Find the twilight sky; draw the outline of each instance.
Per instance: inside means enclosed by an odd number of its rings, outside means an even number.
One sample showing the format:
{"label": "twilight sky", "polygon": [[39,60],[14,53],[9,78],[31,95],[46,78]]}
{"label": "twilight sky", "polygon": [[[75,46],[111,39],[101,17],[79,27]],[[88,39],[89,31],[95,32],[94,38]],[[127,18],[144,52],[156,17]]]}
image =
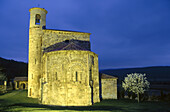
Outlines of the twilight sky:
{"label": "twilight sky", "polygon": [[99,55],[99,65],[100,69],[112,68],[116,68],[154,66],[170,66],[170,0],[0,0],[0,49],[0,57],[21,61],[28,62],[28,41],[29,19],[29,8],[40,6],[38,7],[44,8],[48,11],[47,18],[47,28],[54,29],[68,30],[88,32],[92,33],[91,37],[91,41],[92,51]]}

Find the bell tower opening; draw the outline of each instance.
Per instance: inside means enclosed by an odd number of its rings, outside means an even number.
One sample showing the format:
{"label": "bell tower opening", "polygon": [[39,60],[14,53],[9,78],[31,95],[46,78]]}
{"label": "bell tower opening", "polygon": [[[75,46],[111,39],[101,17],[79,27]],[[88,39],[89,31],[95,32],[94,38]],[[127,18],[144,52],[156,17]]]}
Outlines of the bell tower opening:
{"label": "bell tower opening", "polygon": [[41,17],[40,14],[36,14],[35,20],[35,24],[38,25],[40,25],[40,21]]}

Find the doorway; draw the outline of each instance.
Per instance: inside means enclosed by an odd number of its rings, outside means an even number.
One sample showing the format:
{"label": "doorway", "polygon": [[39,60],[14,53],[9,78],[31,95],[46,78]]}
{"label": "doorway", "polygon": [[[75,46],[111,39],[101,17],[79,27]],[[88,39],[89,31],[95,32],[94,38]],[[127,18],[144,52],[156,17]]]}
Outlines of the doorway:
{"label": "doorway", "polygon": [[25,84],[23,84],[23,89],[25,89]]}

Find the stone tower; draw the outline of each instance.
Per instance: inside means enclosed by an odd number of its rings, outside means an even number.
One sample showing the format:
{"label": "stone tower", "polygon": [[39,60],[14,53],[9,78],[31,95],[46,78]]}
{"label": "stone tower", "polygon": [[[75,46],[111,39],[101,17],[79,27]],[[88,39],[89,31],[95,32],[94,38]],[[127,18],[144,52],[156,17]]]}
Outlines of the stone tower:
{"label": "stone tower", "polygon": [[42,37],[43,33],[42,29],[46,27],[46,17],[47,11],[45,9],[39,8],[32,8],[28,11],[30,11],[30,18],[29,35],[29,57],[28,74],[28,97],[37,98],[39,97],[39,91],[38,93],[40,86],[40,79],[41,65],[42,49],[41,51],[42,43]]}

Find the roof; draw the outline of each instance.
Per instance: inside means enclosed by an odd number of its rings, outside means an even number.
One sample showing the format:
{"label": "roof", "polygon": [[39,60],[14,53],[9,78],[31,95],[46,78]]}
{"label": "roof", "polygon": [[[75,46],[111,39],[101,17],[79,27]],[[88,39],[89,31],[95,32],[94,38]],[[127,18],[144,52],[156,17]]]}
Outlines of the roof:
{"label": "roof", "polygon": [[85,33],[90,35],[91,33],[79,31],[66,30],[56,29],[48,29],[44,28],[43,30],[47,30],[58,31],[70,32],[81,33]]}
{"label": "roof", "polygon": [[15,76],[14,81],[28,81],[28,77],[16,77]]}
{"label": "roof", "polygon": [[105,74],[104,73],[100,73],[101,77],[101,79],[119,79],[117,77]]}
{"label": "roof", "polygon": [[44,49],[44,52],[58,51],[61,50],[81,50],[90,51],[90,42],[88,41],[75,40],[71,39],[73,40],[66,40],[62,42],[60,42],[50,46],[49,47]]}
{"label": "roof", "polygon": [[69,43],[67,46],[66,46],[61,49],[62,50],[86,50],[82,48],[78,45],[77,46],[74,42]]}

